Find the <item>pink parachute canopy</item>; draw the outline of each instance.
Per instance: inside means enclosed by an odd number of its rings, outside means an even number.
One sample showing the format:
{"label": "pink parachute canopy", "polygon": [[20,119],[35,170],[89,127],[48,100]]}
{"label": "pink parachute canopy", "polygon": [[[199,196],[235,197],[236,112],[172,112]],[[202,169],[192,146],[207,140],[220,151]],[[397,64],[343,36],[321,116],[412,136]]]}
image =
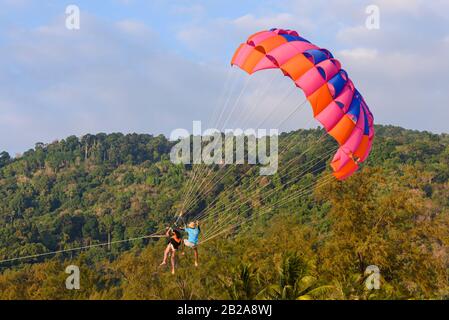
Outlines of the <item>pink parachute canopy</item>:
{"label": "pink parachute canopy", "polygon": [[261,31],[249,37],[247,41],[238,47],[230,64],[235,65],[250,74],[265,69],[280,69],[284,74],[292,79],[297,87],[303,90],[312,107],[314,116],[324,127],[327,132],[337,141],[340,146],[331,163],[334,175],[338,179],[343,180],[352,175],[367,158],[371,150],[374,136],[374,118],[365,101],[348,76],[347,72],[341,69],[341,65],[328,50],[320,48],[300,36],[296,31],[277,29],[272,29],[268,31]]}

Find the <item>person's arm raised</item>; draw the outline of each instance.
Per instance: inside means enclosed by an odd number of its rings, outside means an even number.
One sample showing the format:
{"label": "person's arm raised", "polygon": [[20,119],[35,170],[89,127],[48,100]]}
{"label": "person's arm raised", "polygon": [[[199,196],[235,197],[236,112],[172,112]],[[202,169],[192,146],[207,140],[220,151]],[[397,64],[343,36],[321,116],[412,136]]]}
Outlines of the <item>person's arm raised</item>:
{"label": "person's arm raised", "polygon": [[166,237],[170,237],[170,233],[172,229],[170,228],[172,227],[166,227],[166,231],[165,235]]}

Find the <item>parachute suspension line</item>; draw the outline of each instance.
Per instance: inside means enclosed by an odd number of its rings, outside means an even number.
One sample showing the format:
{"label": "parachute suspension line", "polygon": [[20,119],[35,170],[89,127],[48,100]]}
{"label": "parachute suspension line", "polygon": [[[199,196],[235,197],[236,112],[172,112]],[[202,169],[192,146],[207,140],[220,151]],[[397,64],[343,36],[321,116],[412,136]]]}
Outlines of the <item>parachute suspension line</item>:
{"label": "parachute suspension line", "polygon": [[[281,100],[277,103],[275,108],[272,110],[276,110],[277,106],[281,105],[283,101],[289,97],[296,89],[296,87],[293,87],[285,96],[281,98]],[[202,187],[204,183],[213,171],[210,168],[208,174],[204,177],[203,181],[196,190],[199,191]],[[215,174],[211,180],[205,186],[210,185],[219,174],[220,173],[222,168],[220,168]],[[200,193],[192,200],[194,204],[196,200],[201,200],[201,193]],[[189,203],[186,204],[188,205],[183,206],[183,211],[184,209],[188,210],[189,208]],[[211,189],[206,192],[208,192],[214,188],[219,182],[216,182]],[[264,119],[263,123],[267,120],[270,115],[269,115]],[[303,105],[307,101],[305,101],[301,104]],[[274,80],[277,77],[273,77]],[[230,173],[229,171],[226,175]],[[277,76],[276,74],[273,76]],[[201,173],[204,173],[204,169],[203,172]]]}
{"label": "parachute suspension line", "polygon": [[217,100],[216,107],[215,107],[213,112],[208,121],[208,125],[213,125],[214,122],[215,124],[216,119],[215,119],[218,115],[219,112],[223,106],[226,94],[229,94],[229,86],[231,83],[231,79],[233,74],[235,74],[235,73],[232,67],[228,69],[228,70],[226,78],[226,81],[220,94]]}
{"label": "parachute suspension line", "polygon": [[[290,120],[293,115],[297,112],[301,110],[306,104],[309,101],[306,99],[292,111],[278,126],[279,129],[282,125],[283,125],[289,120]],[[313,119],[314,118],[310,119],[313,120]]]}
{"label": "parachute suspension line", "polygon": [[237,99],[234,104],[223,125],[220,131],[221,133],[225,128],[225,127],[235,111],[237,106],[238,106],[241,99],[247,88],[250,81],[250,80],[249,76],[246,80],[244,85]]}
{"label": "parachute suspension line", "polygon": [[175,227],[175,228],[180,226],[179,224],[181,220],[181,222],[184,226],[185,224],[185,223],[184,219],[183,214],[178,214],[174,223],[173,223],[171,227]]}
{"label": "parachute suspension line", "polygon": [[[211,168],[202,169],[200,164],[198,168],[194,174],[191,185],[192,189],[186,194],[185,200],[187,203],[192,195],[192,193],[199,191],[199,188],[194,188],[197,184],[196,182],[201,175],[203,175],[205,170],[209,169],[210,172]],[[249,77],[245,80],[245,84],[242,88],[232,108],[232,111],[230,115],[229,113],[228,120],[230,116],[234,111],[239,102],[249,83],[250,79]],[[219,121],[220,121],[229,103],[229,98],[232,96],[229,96],[223,109],[220,115]],[[184,214],[183,213],[186,208],[185,207],[185,203],[184,203],[181,210],[181,214]]]}
{"label": "parachute suspension line", "polygon": [[[286,204],[292,200],[297,198],[306,196],[310,193],[313,193],[314,190],[309,188],[314,183],[293,193],[283,198],[272,204],[267,208],[255,214],[248,218],[243,218],[242,221],[237,223],[230,226],[228,225],[221,229],[216,229],[204,235],[205,239],[199,242],[201,245],[206,243],[211,240],[237,228],[242,225],[249,222],[254,220],[257,218],[270,211],[276,206],[281,206]],[[316,183],[315,188],[317,188],[322,186],[330,182],[333,178],[332,174],[330,174],[317,184]],[[253,208],[247,208],[246,212],[252,209]]]}
{"label": "parachute suspension line", "polygon": [[[221,217],[225,220],[231,221],[234,219],[238,218],[238,216],[228,218],[227,213],[231,211],[236,211],[246,204],[249,204],[256,195],[259,192],[267,186],[265,185],[251,194],[246,201],[241,202],[237,200],[232,203],[230,208],[228,208],[221,213]],[[295,176],[284,184],[268,191],[269,192],[260,196],[266,198],[279,191],[285,188],[285,187],[294,183],[310,170],[314,168],[320,161],[314,160],[315,162],[306,169],[299,174]],[[220,212],[217,210],[210,210],[211,215],[210,213],[206,218],[204,214],[202,218],[204,224],[207,222],[214,216]],[[312,174],[319,171],[324,169],[325,165],[317,168],[311,172]],[[215,223],[219,220],[215,218],[214,223]],[[278,177],[281,179],[287,176],[285,175],[282,177]]]}
{"label": "parachute suspension line", "polygon": [[[315,166],[315,164],[322,160],[319,159],[312,159],[312,160],[306,163],[301,166],[296,168],[294,172],[302,168],[306,168],[301,174],[307,173],[307,171]],[[217,210],[217,206],[216,205],[212,207],[211,206],[200,214],[197,218],[197,219],[201,219],[207,215],[207,214],[212,213]],[[232,210],[237,208],[240,206],[235,206],[233,205],[239,203],[239,200],[236,200],[229,205],[233,206],[227,211]],[[257,180],[254,180],[248,187],[247,189],[252,189],[252,188],[257,182]],[[284,174],[277,177],[281,179],[287,176],[287,173]],[[335,150],[331,150],[326,154],[330,155]],[[291,162],[298,159],[296,158],[292,158],[290,161]],[[305,167],[309,165],[311,164],[313,165],[310,167]],[[267,186],[264,186],[260,188],[262,189]],[[316,162],[314,163],[312,164],[312,162]],[[218,201],[218,199],[214,202]]]}
{"label": "parachute suspension line", "polygon": [[186,225],[186,221],[184,220],[184,216],[182,215],[178,215],[178,216],[174,224],[173,225],[175,228],[180,227],[179,223],[181,222],[181,227],[185,225]]}
{"label": "parachute suspension line", "polygon": [[[215,213],[219,212],[217,201],[220,199],[218,198],[213,202],[215,206],[210,206],[195,218],[198,220],[204,220],[204,223],[212,219]],[[303,165],[296,168],[293,172],[298,172],[301,168],[305,169],[302,172],[292,179],[289,183],[295,181],[301,177],[318,164],[322,160],[318,159],[313,159]],[[231,206],[224,211],[226,214],[227,212],[239,209],[240,207],[249,202],[249,200],[243,202],[243,204],[240,200],[236,200],[228,204]],[[258,191],[262,190],[269,185],[265,185],[255,190],[251,196],[254,196]],[[258,181],[254,180],[247,189],[252,189]],[[269,195],[273,194],[272,193],[281,189],[286,186],[281,186],[273,190]],[[278,175],[278,179],[282,179],[288,176],[288,174]],[[335,150],[332,150],[328,152],[329,156]]]}
{"label": "parachute suspension line", "polygon": [[[199,191],[198,182],[201,178],[201,171],[205,171],[200,168],[201,164],[199,164],[197,168],[196,166],[194,170],[193,176],[191,179],[191,185],[190,189],[184,198],[184,202],[182,207],[181,214],[182,214],[186,213],[184,212],[189,209],[188,205],[191,200],[192,196]],[[213,169],[209,168],[208,168],[204,170],[206,170],[210,171]]]}
{"label": "parachute suspension line", "polygon": [[[296,88],[294,87],[288,91],[286,95],[285,94],[281,100],[280,100],[278,104],[276,104],[263,120],[255,127],[255,129],[259,129],[268,119],[272,117],[275,112],[278,111],[278,107],[282,104],[295,92],[296,92]],[[276,128],[279,128],[279,126],[276,126]],[[305,103],[304,101],[303,104]]]}
{"label": "parachute suspension line", "polygon": [[[259,217],[266,212],[268,212],[274,208],[274,207],[278,207],[283,205],[294,199],[299,199],[307,196],[313,193],[314,189],[313,187],[317,188],[322,186],[328,183],[333,180],[333,175],[329,175],[317,183],[313,182],[306,186],[288,195],[283,197],[275,202],[269,205],[265,208],[262,208],[259,213],[254,213],[251,217],[237,216],[234,218],[242,218],[242,221],[233,222],[219,226],[204,235],[205,240],[216,236],[223,233],[219,230],[225,230],[229,231],[243,224],[251,221]],[[254,208],[248,208],[242,212],[243,215]]]}
{"label": "parachute suspension line", "polygon": [[[306,168],[296,177],[299,177],[305,174],[308,170],[313,168],[315,165],[321,161],[321,159],[312,159],[312,160],[299,167],[295,169],[298,170],[302,168]],[[212,206],[214,207],[210,207],[204,211],[201,215],[203,217],[217,209],[217,205]],[[258,181],[253,181],[247,189],[252,189],[252,188],[257,182]],[[281,179],[287,176],[287,173],[284,174],[277,176]],[[335,152],[335,150],[329,150],[325,156],[329,155],[333,152]],[[225,212],[240,207],[238,206],[234,206],[230,208]],[[289,161],[292,165],[294,163],[292,162],[298,158],[294,158]],[[239,200],[236,200],[230,204],[233,205],[236,203],[239,203]],[[311,164],[312,162],[316,162],[309,167],[305,167]],[[284,168],[285,171],[288,168]],[[218,197],[215,202],[218,201]],[[261,188],[263,189],[265,186]],[[276,188],[279,189],[281,188]]]}
{"label": "parachute suspension line", "polygon": [[[210,234],[214,234],[220,230],[225,228],[230,225],[237,222],[241,219],[245,219],[245,213],[249,211],[255,209],[249,205],[249,201],[246,201],[234,211],[241,210],[241,211],[229,217],[223,217],[227,214],[227,210],[222,213],[216,212],[212,215],[216,217],[215,218],[212,225],[208,228],[206,233],[205,231],[204,237],[207,238]],[[201,221],[203,225],[208,225],[208,222]],[[264,207],[268,206],[270,204],[266,204],[261,206]],[[248,203],[248,207],[244,207],[245,203]],[[312,187],[313,183],[309,186],[306,187]],[[281,191],[280,189],[275,191]]]}
{"label": "parachute suspension line", "polygon": [[[206,187],[212,186],[203,194],[206,194],[219,184],[219,182],[223,180],[226,176],[227,176],[231,173],[230,169],[229,171],[217,181],[215,181],[215,178],[219,175],[222,170],[222,168],[220,168],[210,180],[210,181],[206,182],[205,188]],[[192,203],[186,203],[188,204],[184,207],[188,210],[191,206],[195,204],[199,201],[201,200],[201,193],[200,193],[196,195],[196,197],[190,202]],[[209,169],[209,172],[203,180],[199,187],[197,189],[198,191],[203,187],[204,183],[213,171]],[[212,184],[213,180],[214,181],[216,182]],[[279,104],[283,102],[281,100]],[[283,151],[287,151],[289,149],[287,149]],[[251,168],[246,171],[248,172]],[[291,90],[290,94],[293,92]],[[305,103],[303,101],[302,105]],[[286,98],[285,96],[284,99]],[[266,120],[265,118],[264,121]],[[255,150],[250,150],[253,151]]]}
{"label": "parachute suspension line", "polygon": [[[211,186],[213,180],[206,183],[205,187],[211,187],[204,192],[204,196],[207,194],[222,180],[232,172],[231,170],[227,170],[229,171]],[[307,103],[307,98],[302,103],[295,108],[286,118],[281,121],[279,127],[287,121]],[[188,209],[192,206],[197,204],[201,199],[203,194],[199,193],[189,203],[187,199],[187,204],[182,207]],[[291,91],[289,92],[283,97],[272,111],[276,111],[278,105],[279,105],[293,93],[296,89],[296,87],[292,87]],[[207,178],[210,176],[213,171],[209,169],[209,172],[206,177],[199,186],[196,190],[199,191],[202,187]],[[221,167],[214,175],[214,179],[218,176],[221,171]],[[266,121],[271,114],[271,113],[262,121],[261,125]],[[238,103],[237,102],[234,105],[233,110],[234,112],[235,107]],[[239,180],[243,179],[244,177],[243,175]],[[227,121],[229,120],[230,116],[229,114]],[[292,139],[291,143],[294,143],[294,140]],[[238,101],[241,98],[240,94]],[[293,162],[296,159],[292,159]],[[284,150],[287,151],[288,149]],[[199,214],[202,215],[204,214]]]}
{"label": "parachute suspension line", "polygon": [[[299,155],[298,156],[291,159],[290,160],[282,170],[285,171],[294,163],[294,161],[299,159],[312,149],[318,143],[323,139],[323,138],[327,136],[323,133],[320,139],[315,143],[304,151]],[[216,207],[216,206],[212,207],[212,204],[216,203],[218,201],[218,197],[210,204],[208,208],[203,211],[200,215],[205,215],[209,212],[217,208]],[[236,182],[224,190],[225,191],[239,183],[245,176],[243,175],[239,177]],[[253,181],[248,188],[252,188],[252,186],[258,181]],[[293,138],[290,144],[291,144],[295,142]],[[335,150],[330,150],[329,153],[334,151]],[[302,167],[297,167],[298,170]],[[286,152],[288,149],[283,150]],[[307,163],[303,165],[303,166],[307,165]]]}
{"label": "parachute suspension line", "polygon": [[[321,160],[314,159],[315,162],[310,166],[299,174],[295,176],[287,182],[280,186],[269,191],[267,194],[263,195],[264,199],[270,196],[276,192],[281,190],[290,185],[294,183],[299,179],[306,173],[308,173],[309,170],[314,168]],[[241,202],[238,201],[238,200],[233,203],[238,203],[238,205],[232,207],[225,210],[222,214],[225,218],[226,220],[226,215],[223,215],[226,213],[230,211],[235,211],[239,209],[244,205],[250,202],[252,197],[256,195],[254,194],[245,201]],[[324,169],[326,165],[326,164],[323,165],[316,169],[311,172],[312,174],[319,171]],[[237,215],[232,218],[229,218],[230,221],[239,217]],[[266,186],[264,186],[260,188],[262,189]],[[282,179],[284,177],[279,177]],[[283,176],[285,177],[286,175]],[[205,220],[206,221],[207,217]]]}
{"label": "parachute suspension line", "polygon": [[[291,118],[292,115],[297,112],[307,103],[307,99],[305,99],[299,106],[295,108],[294,112],[293,112],[288,115],[288,118]],[[293,87],[289,93],[281,99],[277,105],[280,105],[283,101],[284,100],[295,91],[296,87]],[[197,200],[201,200],[201,194],[197,194],[197,195],[193,200],[195,204],[196,199]],[[217,177],[221,170],[220,168],[213,177],[212,181],[209,182],[209,184]],[[203,181],[204,182],[209,176],[212,172],[210,169],[208,174]],[[270,115],[266,116],[260,125],[267,120]],[[220,182],[216,182],[213,186],[208,192],[214,188]],[[183,208],[189,209],[189,207],[185,205],[184,204]],[[202,183],[198,189],[197,187],[198,192],[202,186]],[[283,152],[288,150],[287,147]],[[226,175],[230,173],[229,170]],[[292,145],[293,143],[295,141],[292,141]],[[250,170],[249,168],[247,172]],[[312,121],[313,119],[309,120]],[[200,197],[199,198],[199,199],[196,198]],[[276,109],[275,107],[274,110]]]}
{"label": "parachute suspension line", "polygon": [[[271,209],[275,206],[279,207],[282,206],[295,199],[302,199],[302,198],[310,195],[314,192],[315,188],[319,188],[329,183],[334,180],[333,174],[329,174],[322,179],[318,183],[314,182],[308,185],[308,186],[298,190],[282,198],[277,202],[276,202],[268,208]],[[257,218],[259,216],[256,214],[253,219],[251,216],[249,220],[253,220]]]}
{"label": "parachute suspension line", "polygon": [[[264,211],[259,212],[259,213],[252,216],[250,218],[244,219],[240,222],[233,225],[225,228],[219,231],[214,234],[210,235],[200,242],[201,245],[211,240],[229,232],[241,226],[254,220],[259,217],[260,217],[266,213],[270,212],[273,208],[269,208]],[[313,189],[309,190],[305,190],[298,194],[294,194],[289,197],[285,199],[280,199],[283,201],[275,204],[273,204],[277,206],[281,206],[299,197],[304,197],[308,196],[313,193]],[[318,188],[330,182],[332,179],[331,177],[329,180],[325,181],[321,184],[317,185]]]}
{"label": "parachute suspension line", "polygon": [[[216,224],[221,217],[226,220],[226,216],[229,211],[236,211],[241,209],[245,205],[250,202],[253,198],[259,194],[259,197],[265,198],[270,196],[276,192],[280,191],[286,186],[293,184],[311,169],[312,169],[321,161],[314,159],[314,163],[297,175],[283,185],[271,190],[265,194],[260,194],[260,192],[267,186],[264,186],[258,190],[255,190],[252,194],[248,196],[249,200],[243,201],[240,205],[236,205],[230,204],[233,206],[222,212],[220,216],[218,214],[220,213],[219,210],[209,210],[210,212],[206,218],[206,213],[196,219],[200,220],[201,218],[206,225],[213,217]],[[324,164],[311,172],[312,174],[319,171],[324,169],[326,165]],[[233,218],[229,219],[226,223],[231,223],[233,220],[238,219],[238,215]],[[278,178],[282,179],[288,175],[285,175]],[[237,200],[233,203],[239,202],[241,200]],[[330,154],[332,151],[327,153]]]}
{"label": "parachute suspension line", "polygon": [[[280,76],[276,73],[273,73],[272,78],[264,87],[260,92],[259,98],[256,103],[252,104],[250,108],[248,108],[247,113],[241,120],[242,124],[238,126],[242,128],[249,126],[249,124],[254,115],[255,112],[260,109],[264,110],[265,102],[268,102],[267,107],[269,107],[269,101],[267,98],[272,90],[269,89],[274,87],[273,85],[274,81]],[[275,90],[277,92],[283,92],[280,87]]]}
{"label": "parachute suspension line", "polygon": [[247,120],[249,120],[253,114],[255,110],[261,103],[268,94],[269,90],[267,89],[271,87],[278,76],[278,74],[273,73],[269,82],[264,86],[262,90],[258,90],[257,98],[255,100],[256,102],[252,104],[249,108],[246,108],[246,115],[242,114],[242,119],[244,119],[244,121],[242,121],[242,125],[239,125],[240,128],[243,129],[245,128]]}
{"label": "parachute suspension line", "polygon": [[[215,177],[211,179],[207,182],[205,186],[204,185],[205,192],[199,193],[195,196],[191,202],[187,204],[186,208],[188,209],[193,207],[200,202],[202,198],[202,194],[205,196],[211,191],[225,178],[233,171],[231,170],[227,170],[227,172],[223,175],[216,181],[212,184],[212,180],[213,182]],[[221,170],[221,169],[219,169],[215,175],[216,177]],[[200,185],[199,190],[202,189],[202,185],[201,187]],[[208,175],[204,178],[207,179]],[[207,180],[203,180],[203,182],[205,181]]]}
{"label": "parachute suspension line", "polygon": [[[204,194],[206,195],[211,191],[225,178],[231,173],[232,173],[232,170],[229,170],[217,180],[214,179],[218,176],[221,170],[222,169],[218,170],[214,177],[207,183],[205,187],[209,187],[205,193]],[[232,185],[227,187],[225,191],[231,187],[234,186],[243,179],[248,172],[252,169],[255,168],[250,166],[249,169],[244,172],[239,179],[232,184]],[[191,206],[196,205],[201,199],[201,194],[198,194],[190,205]],[[283,150],[286,152],[288,149]],[[215,202],[213,200],[212,204]],[[213,183],[211,182],[216,181]]]}
{"label": "parachute suspension line", "polygon": [[[202,197],[202,193],[198,193],[189,204],[189,198],[191,197],[191,193],[185,197],[185,202],[183,206],[182,212],[189,210],[192,205],[196,204],[200,201]],[[271,112],[262,122],[258,127],[260,127],[272,114],[277,108],[280,105],[298,88],[292,87],[289,91],[276,105]],[[209,172],[203,179],[202,183],[194,190],[200,191],[204,183],[207,179],[213,172],[213,168],[198,169],[201,174],[197,176],[202,176],[204,172]],[[235,103],[233,108],[226,121],[226,124],[233,113],[240,99],[242,94],[248,83],[246,83],[239,97]],[[262,93],[261,98],[268,93],[268,87],[270,87],[272,82],[277,78],[277,74],[273,73],[272,78],[270,82]],[[295,113],[301,109],[301,107],[305,105],[308,99],[305,99],[293,112],[289,114],[288,118],[283,121],[284,122],[290,118]],[[206,185],[210,185],[213,181],[220,173],[223,170],[220,168],[213,177],[212,181],[207,182]],[[206,194],[214,188],[220,182],[216,182],[211,188],[207,190]],[[198,179],[194,179],[195,183]],[[229,171],[226,175],[227,175],[231,172]],[[249,81],[250,77],[246,80]],[[257,104],[254,105],[257,106]]]}
{"label": "parachute suspension line", "polygon": [[[226,225],[221,228],[219,228],[215,230],[214,231],[204,235],[204,240],[201,240],[200,243],[202,245],[209,241],[229,232],[236,229],[241,226],[254,220],[260,217],[264,214],[269,212],[273,209],[271,208],[267,208],[263,210],[262,210],[256,214],[254,214],[250,217],[247,218],[243,217],[240,221]],[[283,204],[284,203],[281,202],[273,204],[274,207],[275,205],[279,206]],[[304,196],[307,195],[308,191],[302,195]],[[285,198],[280,199],[283,201],[284,199]],[[245,211],[249,211],[249,208],[248,210]]]}
{"label": "parachute suspension line", "polygon": [[[239,73],[235,72],[231,72],[235,70],[231,68],[230,70],[231,80],[229,87],[225,89],[227,91],[223,100],[224,104],[221,104],[221,111],[219,117],[216,121],[219,122],[223,114],[226,109],[234,92],[237,87],[239,76],[238,78]],[[193,176],[189,180],[186,186],[186,190],[182,207],[181,208],[181,214],[184,211],[185,203],[189,197],[195,184],[194,183],[196,180],[198,172],[198,168],[194,167],[192,171]]]}
{"label": "parachute suspension line", "polygon": [[[237,76],[236,81],[233,82],[232,89],[228,94],[226,98],[225,102],[222,106],[221,111],[219,116],[214,124],[214,126],[216,126],[218,127],[223,116],[228,107],[234,92],[237,87],[238,82],[239,78]],[[239,74],[236,72],[234,72],[234,74]]]}
{"label": "parachute suspension line", "polygon": [[157,233],[153,233],[148,235],[137,237],[120,240],[89,245],[72,248],[59,250],[48,252],[33,255],[21,256],[13,258],[8,259],[0,260],[0,264],[8,262],[12,262],[16,261],[25,260],[36,258],[53,255],[61,253],[65,253],[69,252],[80,251],[87,249],[99,247],[104,247],[110,245],[122,243],[132,242],[145,239],[156,238],[162,238],[166,235],[161,235]]}

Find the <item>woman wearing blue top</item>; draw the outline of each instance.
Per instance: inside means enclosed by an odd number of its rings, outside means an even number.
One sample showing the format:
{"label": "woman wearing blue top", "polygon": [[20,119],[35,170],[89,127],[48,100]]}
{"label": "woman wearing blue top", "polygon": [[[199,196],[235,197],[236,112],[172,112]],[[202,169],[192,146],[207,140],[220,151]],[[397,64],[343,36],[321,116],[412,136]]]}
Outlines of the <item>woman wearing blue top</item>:
{"label": "woman wearing blue top", "polygon": [[193,249],[194,250],[195,262],[195,266],[198,267],[198,251],[197,247],[198,243],[198,238],[201,231],[199,225],[199,221],[195,221],[197,222],[190,222],[183,230],[188,234],[188,238],[184,240],[184,244],[188,247]]}

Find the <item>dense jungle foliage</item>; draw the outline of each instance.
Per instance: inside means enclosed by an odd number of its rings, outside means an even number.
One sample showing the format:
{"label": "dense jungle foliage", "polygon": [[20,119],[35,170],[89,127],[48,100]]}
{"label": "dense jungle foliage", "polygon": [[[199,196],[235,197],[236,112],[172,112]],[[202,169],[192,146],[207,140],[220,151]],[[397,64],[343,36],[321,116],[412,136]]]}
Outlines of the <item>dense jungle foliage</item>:
{"label": "dense jungle foliage", "polygon": [[[391,126],[377,126],[376,139],[370,158],[359,172],[343,183],[329,178],[329,161],[335,144],[330,138],[322,140],[322,129],[301,130],[283,134],[280,138],[281,155],[278,174],[260,178],[257,170],[246,165],[203,168],[201,180],[205,187],[190,195],[195,168],[173,164],[168,157],[173,144],[164,137],[139,134],[102,134],[71,137],[48,144],[39,143],[19,157],[12,158],[4,151],[0,155],[0,299],[448,299],[449,292],[449,135],[414,131]],[[192,204],[187,213],[189,219],[207,211],[202,223],[203,244],[199,245],[200,265],[195,269],[191,250],[177,256],[176,275],[159,266],[167,241],[163,238],[133,239],[162,231],[172,223],[185,198]],[[81,270],[81,290],[66,290],[67,265],[78,265]],[[364,283],[370,275],[364,271],[373,264],[380,269],[380,290],[368,290]],[[45,256],[40,254],[97,244],[102,246]],[[29,259],[10,261],[5,260],[34,255]]]}

